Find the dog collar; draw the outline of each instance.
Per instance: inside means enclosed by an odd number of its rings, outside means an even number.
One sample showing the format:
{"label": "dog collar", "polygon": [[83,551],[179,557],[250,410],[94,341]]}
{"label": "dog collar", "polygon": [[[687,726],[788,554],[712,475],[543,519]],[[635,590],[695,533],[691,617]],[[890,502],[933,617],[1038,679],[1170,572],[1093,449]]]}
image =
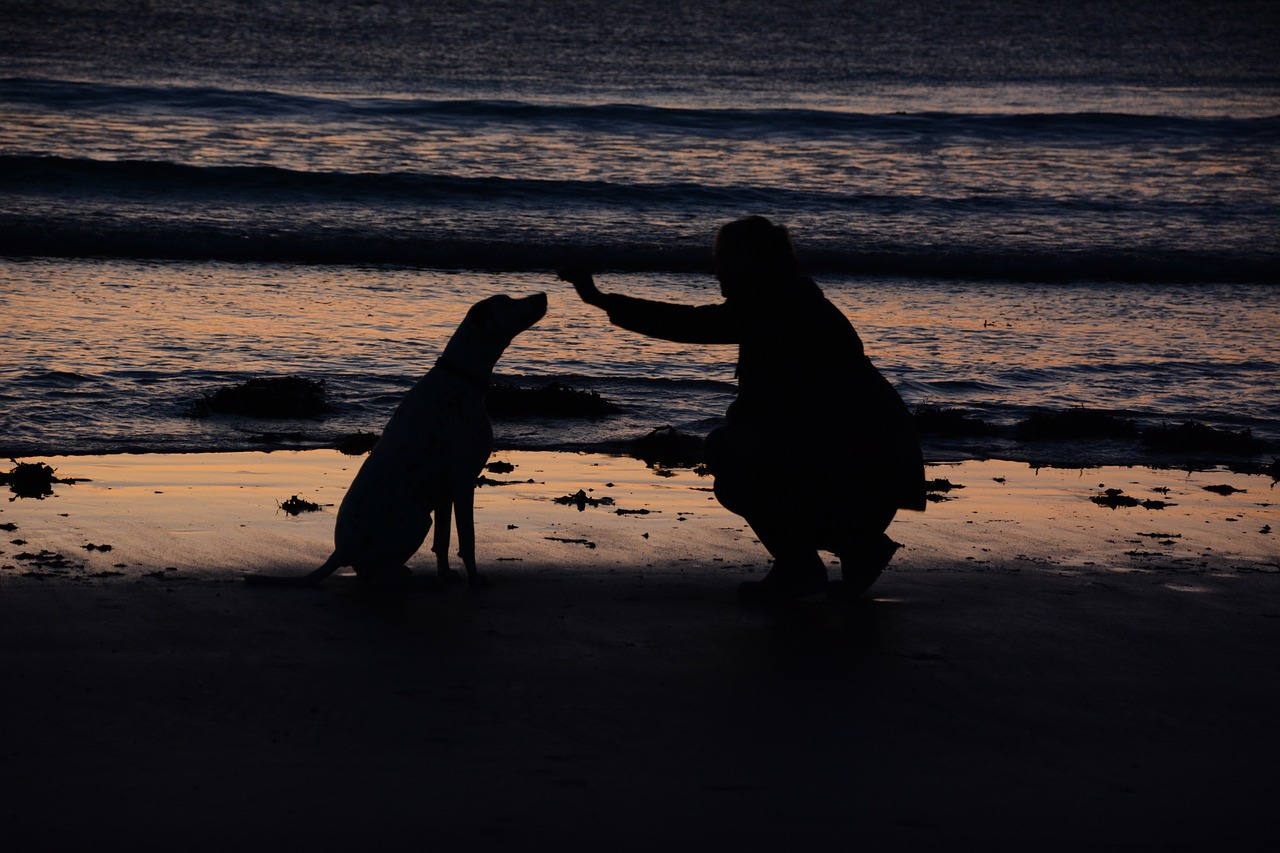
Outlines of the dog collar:
{"label": "dog collar", "polygon": [[487,393],[489,386],[489,377],[464,368],[445,356],[441,356],[437,360],[436,365],[445,371],[454,375],[482,394]]}

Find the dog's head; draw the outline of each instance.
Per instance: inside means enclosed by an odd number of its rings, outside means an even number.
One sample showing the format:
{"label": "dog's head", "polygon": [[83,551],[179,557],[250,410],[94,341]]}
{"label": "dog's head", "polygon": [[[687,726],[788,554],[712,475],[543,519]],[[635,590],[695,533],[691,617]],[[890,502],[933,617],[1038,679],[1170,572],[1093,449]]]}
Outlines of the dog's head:
{"label": "dog's head", "polygon": [[478,302],[470,308],[465,320],[474,325],[479,331],[504,347],[519,334],[531,327],[545,315],[547,308],[547,296],[541,292],[526,297],[516,298],[505,295],[496,295]]}

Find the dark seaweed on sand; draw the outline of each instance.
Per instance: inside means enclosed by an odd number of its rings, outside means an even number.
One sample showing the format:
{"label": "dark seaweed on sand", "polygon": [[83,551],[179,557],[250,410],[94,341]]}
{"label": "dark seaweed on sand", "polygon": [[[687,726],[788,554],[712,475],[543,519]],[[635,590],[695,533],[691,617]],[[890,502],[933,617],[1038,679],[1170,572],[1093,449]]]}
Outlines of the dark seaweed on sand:
{"label": "dark seaweed on sand", "polygon": [[53,494],[52,485],[57,484],[73,484],[78,481],[74,478],[57,478],[55,474],[57,470],[42,462],[26,463],[11,459],[15,467],[6,473],[0,471],[0,485],[7,485],[15,497],[42,499]]}
{"label": "dark seaweed on sand", "polygon": [[584,511],[587,506],[595,507],[602,506],[613,506],[614,500],[609,497],[605,497],[597,499],[589,497],[584,490],[580,489],[576,494],[563,496],[552,500],[558,504],[576,506],[579,512]]}
{"label": "dark seaweed on sand", "polygon": [[1113,509],[1121,508],[1142,507],[1149,510],[1157,510],[1176,505],[1162,501],[1150,499],[1143,501],[1128,495],[1124,494],[1123,490],[1115,488],[1108,488],[1100,495],[1091,496],[1090,500],[1095,503]]}
{"label": "dark seaweed on sand", "polygon": [[947,493],[954,490],[966,488],[961,484],[955,484],[945,478],[931,479],[925,483],[926,499],[931,502],[942,502],[955,499]]}
{"label": "dark seaweed on sand", "polygon": [[1020,441],[1066,441],[1082,439],[1103,439],[1132,438],[1137,436],[1138,430],[1134,420],[1121,418],[1103,411],[1096,411],[1083,408],[1073,408],[1058,412],[1036,412],[1015,426],[1015,437]]}
{"label": "dark seaweed on sand", "polygon": [[1114,509],[1121,507],[1137,507],[1140,503],[1136,498],[1124,494],[1123,490],[1112,488],[1107,490],[1101,495],[1097,495],[1089,498],[1094,503]]}
{"label": "dark seaweed on sand", "polygon": [[380,437],[378,433],[361,432],[348,435],[335,442],[335,448],[344,455],[357,456],[370,452],[376,444]]}
{"label": "dark seaweed on sand", "polygon": [[1236,460],[1228,465],[1229,470],[1239,473],[1271,477],[1273,488],[1276,482],[1280,482],[1280,459],[1274,459],[1269,463]]}
{"label": "dark seaweed on sand", "polygon": [[1146,429],[1142,431],[1142,444],[1153,450],[1165,452],[1206,453],[1225,453],[1237,455],[1253,455],[1265,449],[1265,444],[1253,436],[1251,430],[1245,429],[1238,432],[1217,429],[1197,422],[1187,422],[1173,427],[1159,426]]}
{"label": "dark seaweed on sand", "polygon": [[270,419],[310,418],[322,415],[327,409],[325,381],[295,376],[253,378],[239,385],[221,388],[194,401],[191,412],[194,417],[205,417],[211,414],[231,414]]}
{"label": "dark seaweed on sand", "polygon": [[643,437],[633,440],[626,445],[626,453],[643,461],[651,468],[694,468],[703,462],[703,439],[699,436],[681,431],[672,426],[662,426],[654,429]]}
{"label": "dark seaweed on sand", "polygon": [[512,419],[526,417],[578,418],[594,419],[618,413],[623,410],[601,396],[597,392],[577,390],[556,381],[537,388],[524,388],[506,383],[495,383],[489,389],[486,400],[486,406],[490,416],[498,419]]}
{"label": "dark seaweed on sand", "polygon": [[290,515],[297,515],[304,512],[315,512],[320,511],[321,507],[318,503],[310,502],[295,495],[285,501],[278,504],[279,509]]}
{"label": "dark seaweed on sand", "polygon": [[[476,481],[476,487],[493,486],[520,485],[535,483],[534,479],[518,480],[497,480],[481,474]],[[508,474],[513,472],[517,466],[511,463],[503,461],[497,461],[486,464],[485,469],[489,474]]]}

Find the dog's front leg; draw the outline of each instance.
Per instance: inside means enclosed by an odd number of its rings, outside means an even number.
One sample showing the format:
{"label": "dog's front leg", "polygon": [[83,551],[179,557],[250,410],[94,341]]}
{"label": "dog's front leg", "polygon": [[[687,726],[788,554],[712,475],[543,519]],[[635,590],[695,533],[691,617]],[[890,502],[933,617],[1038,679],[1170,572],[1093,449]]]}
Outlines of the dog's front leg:
{"label": "dog's front leg", "polygon": [[434,511],[435,528],[432,549],[436,556],[437,564],[437,576],[442,581],[455,581],[460,579],[459,574],[450,567],[449,562],[450,529],[453,507],[451,498],[446,494],[436,504]]}
{"label": "dog's front leg", "polygon": [[473,587],[485,586],[485,581],[478,573],[475,556],[474,505],[474,485],[469,482],[455,493],[454,509],[458,531],[458,554],[462,561],[466,570],[469,585]]}

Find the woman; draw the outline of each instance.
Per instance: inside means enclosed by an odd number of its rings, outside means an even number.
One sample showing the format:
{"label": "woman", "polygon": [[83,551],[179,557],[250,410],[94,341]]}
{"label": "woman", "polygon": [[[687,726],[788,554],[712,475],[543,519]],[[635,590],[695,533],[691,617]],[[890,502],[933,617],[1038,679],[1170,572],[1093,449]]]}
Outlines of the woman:
{"label": "woman", "polygon": [[811,280],[801,275],[787,230],[758,215],[730,222],[719,230],[713,246],[714,268],[725,301],[716,305],[682,306],[600,292],[590,272],[576,267],[560,271],[586,303],[604,309],[613,323],[640,334],[687,343],[738,345],[738,396],[726,414],[726,424],[708,435],[704,451],[719,502],[745,518],[775,561],[764,580],[742,583],[738,594],[743,601],[787,601],[821,592],[828,586],[825,566],[817,550],[832,550],[841,561],[845,595],[858,595],[875,581],[898,547],[884,532],[899,508],[925,509],[923,463],[909,413],[898,394],[871,364],[852,325]]}

